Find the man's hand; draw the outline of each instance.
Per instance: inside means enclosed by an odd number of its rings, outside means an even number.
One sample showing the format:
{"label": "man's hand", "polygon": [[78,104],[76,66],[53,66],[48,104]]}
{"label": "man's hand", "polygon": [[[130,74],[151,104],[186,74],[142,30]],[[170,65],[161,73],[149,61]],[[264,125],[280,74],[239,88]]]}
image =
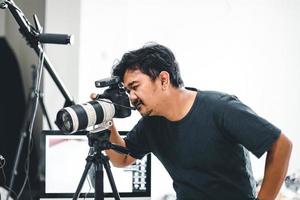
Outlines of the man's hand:
{"label": "man's hand", "polygon": [[91,93],[90,96],[91,99],[94,100],[96,99],[97,95],[96,93]]}

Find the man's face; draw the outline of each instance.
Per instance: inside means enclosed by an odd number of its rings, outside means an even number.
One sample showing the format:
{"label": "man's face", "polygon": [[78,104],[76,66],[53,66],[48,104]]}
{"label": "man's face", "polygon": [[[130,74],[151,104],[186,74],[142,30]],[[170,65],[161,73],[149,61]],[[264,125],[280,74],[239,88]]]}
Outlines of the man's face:
{"label": "man's face", "polygon": [[134,107],[139,111],[142,116],[150,116],[157,115],[157,109],[160,97],[161,91],[160,82],[157,77],[153,82],[149,76],[143,73],[139,70],[127,70],[124,75],[124,85],[129,96],[131,102]]}

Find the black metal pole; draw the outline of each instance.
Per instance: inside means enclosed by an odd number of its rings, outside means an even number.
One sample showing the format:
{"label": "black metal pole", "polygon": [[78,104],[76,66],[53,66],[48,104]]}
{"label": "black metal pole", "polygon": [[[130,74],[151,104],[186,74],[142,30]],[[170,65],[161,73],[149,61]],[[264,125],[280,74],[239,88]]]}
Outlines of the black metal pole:
{"label": "black metal pole", "polygon": [[73,99],[69,92],[57,74],[50,61],[46,54],[44,53],[42,48],[39,44],[38,42],[34,41],[37,33],[31,25],[30,25],[28,20],[27,20],[22,12],[15,4],[12,0],[8,0],[10,1],[6,1],[7,3],[8,8],[14,17],[16,21],[20,27],[19,29],[22,34],[30,44],[30,45],[39,56],[41,52],[42,53],[44,54],[44,66],[57,86],[64,97],[66,101],[64,106],[69,106],[75,104]]}
{"label": "black metal pole", "polygon": [[53,129],[51,124],[49,116],[44,103],[43,97],[43,93],[40,92],[39,99],[42,110],[43,113],[46,118],[47,123],[50,130],[51,130]]}
{"label": "black metal pole", "polygon": [[24,141],[27,136],[26,130],[22,131],[21,130],[20,138],[19,142],[16,156],[14,162],[13,168],[11,173],[11,177],[10,181],[9,188],[6,198],[6,200],[8,200],[10,196],[11,192],[13,189],[15,177],[15,175],[16,177],[18,173],[17,169],[19,161],[21,154],[22,149]]}
{"label": "black metal pole", "polygon": [[[49,59],[46,54],[45,56],[44,65],[46,69],[57,86],[64,97],[66,101],[64,106],[70,106],[75,104],[73,97],[71,96],[69,91],[67,90],[65,86],[61,80],[58,76],[57,73],[52,66],[52,65],[49,60]],[[34,49],[38,56],[39,54],[39,53],[43,51],[41,47],[39,46],[35,47]]]}

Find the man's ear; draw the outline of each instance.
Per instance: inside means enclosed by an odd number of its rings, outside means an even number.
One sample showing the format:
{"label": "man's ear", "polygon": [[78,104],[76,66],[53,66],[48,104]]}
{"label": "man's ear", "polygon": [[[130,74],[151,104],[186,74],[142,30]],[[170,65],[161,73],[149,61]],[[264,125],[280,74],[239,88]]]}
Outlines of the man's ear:
{"label": "man's ear", "polygon": [[170,82],[170,80],[169,73],[166,71],[161,71],[159,75],[159,79],[161,83],[163,89],[165,89],[169,86]]}

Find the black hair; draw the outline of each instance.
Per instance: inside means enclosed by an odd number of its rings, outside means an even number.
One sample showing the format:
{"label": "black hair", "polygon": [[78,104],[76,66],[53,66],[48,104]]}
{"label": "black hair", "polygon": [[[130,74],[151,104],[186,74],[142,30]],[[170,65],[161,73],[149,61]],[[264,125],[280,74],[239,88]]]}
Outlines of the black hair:
{"label": "black hair", "polygon": [[183,81],[180,74],[179,67],[174,55],[171,50],[164,46],[156,43],[152,43],[142,47],[142,48],[125,53],[122,58],[117,64],[113,66],[113,70],[112,74],[115,76],[119,76],[121,81],[123,82],[124,75],[127,70],[139,70],[143,73],[147,75],[154,81],[159,75],[161,71],[166,71],[169,73],[170,79],[171,84],[176,87],[183,87]]}

